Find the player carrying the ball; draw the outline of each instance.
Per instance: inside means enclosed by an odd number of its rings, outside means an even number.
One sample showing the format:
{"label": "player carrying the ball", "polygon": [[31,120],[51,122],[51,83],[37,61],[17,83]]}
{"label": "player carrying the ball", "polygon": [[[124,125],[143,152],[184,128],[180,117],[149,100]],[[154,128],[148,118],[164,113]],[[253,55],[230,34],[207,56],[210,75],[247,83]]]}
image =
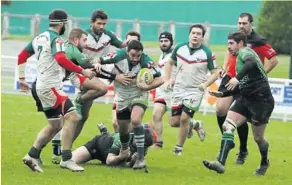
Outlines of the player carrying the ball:
{"label": "player carrying the ball", "polygon": [[[146,163],[144,159],[144,142],[145,138],[143,126],[141,124],[143,116],[147,108],[149,91],[163,84],[163,80],[160,72],[155,65],[153,61],[147,54],[143,53],[143,47],[142,43],[136,40],[133,40],[128,43],[128,48],[119,50],[115,53],[100,58],[99,63],[103,65],[104,64],[115,63],[115,70],[120,73],[131,75],[133,79],[129,85],[124,85],[116,81],[114,81],[115,92],[117,93],[116,103],[117,103],[116,109],[117,119],[119,126],[119,131],[122,148],[121,149],[121,154],[129,151],[129,142],[130,136],[128,127],[130,122],[133,126],[134,138],[136,142],[138,158],[133,166],[133,169],[142,169],[146,167]],[[143,78],[136,79],[137,74]],[[150,80],[145,79],[147,75]],[[150,69],[152,75],[148,73]],[[152,82],[151,81],[152,76],[154,78]],[[139,74],[142,69],[143,71]]]}
{"label": "player carrying the ball", "polygon": [[[177,143],[174,149],[174,155],[181,155],[182,153],[183,146],[188,135],[189,131],[193,129],[192,119],[194,114],[199,108],[204,94],[204,90],[214,82],[215,82],[219,75],[219,71],[217,69],[215,58],[209,48],[203,44],[203,38],[206,32],[204,27],[198,23],[190,27],[189,32],[189,41],[181,44],[175,47],[169,60],[165,67],[165,88],[173,88],[173,93],[171,102],[172,110],[171,124],[176,125],[180,125],[180,128]],[[177,72],[174,85],[171,76],[172,67],[176,64],[177,66]],[[212,75],[208,78],[208,71],[210,71]]]}

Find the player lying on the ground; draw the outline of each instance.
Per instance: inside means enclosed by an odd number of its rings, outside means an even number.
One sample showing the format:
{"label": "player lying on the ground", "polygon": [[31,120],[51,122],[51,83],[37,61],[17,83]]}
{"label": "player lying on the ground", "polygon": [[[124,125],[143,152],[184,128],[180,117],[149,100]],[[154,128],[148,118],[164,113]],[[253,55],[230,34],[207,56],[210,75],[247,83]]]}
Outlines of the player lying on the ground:
{"label": "player lying on the ground", "polygon": [[[122,165],[131,168],[137,160],[138,156],[136,143],[134,137],[134,133],[131,133],[130,136],[129,145],[130,149],[126,150],[122,150],[121,147],[122,147],[119,133],[115,133],[111,136],[104,125],[99,125],[99,130],[100,128],[101,135],[97,135],[91,140],[82,146],[73,151],[72,155],[72,159],[78,164],[85,163],[92,160],[98,160],[105,164],[109,166]],[[144,146],[145,150],[144,155],[148,154],[147,153],[147,148],[154,144],[154,139],[152,130],[146,125],[147,124],[143,125],[145,133],[145,142]]]}
{"label": "player lying on the ground", "polygon": [[273,111],[274,107],[274,99],[272,95],[267,76],[260,59],[254,51],[246,45],[246,35],[241,32],[236,32],[228,35],[228,49],[230,53],[237,56],[236,69],[237,76],[230,79],[226,85],[227,91],[219,92],[221,91],[211,91],[210,94],[219,97],[224,97],[232,95],[236,93],[238,97],[227,113],[227,117],[223,125],[223,133],[219,155],[216,161],[211,162],[204,159],[203,163],[206,167],[219,173],[225,173],[225,165],[229,151],[235,146],[234,141],[234,131],[240,126],[247,121],[251,123],[254,139],[258,145],[261,157],[260,167],[256,169],[254,176],[264,175],[269,167],[268,152],[269,145],[264,136],[266,126]]}

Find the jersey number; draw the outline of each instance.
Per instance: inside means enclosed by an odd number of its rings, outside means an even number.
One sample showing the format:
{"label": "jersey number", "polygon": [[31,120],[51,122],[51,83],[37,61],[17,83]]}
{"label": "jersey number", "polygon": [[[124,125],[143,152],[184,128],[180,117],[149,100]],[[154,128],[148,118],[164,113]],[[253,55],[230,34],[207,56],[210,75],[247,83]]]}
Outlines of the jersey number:
{"label": "jersey number", "polygon": [[37,49],[38,53],[37,56],[37,60],[39,60],[41,52],[42,52],[43,48],[43,46],[38,46],[38,51]]}

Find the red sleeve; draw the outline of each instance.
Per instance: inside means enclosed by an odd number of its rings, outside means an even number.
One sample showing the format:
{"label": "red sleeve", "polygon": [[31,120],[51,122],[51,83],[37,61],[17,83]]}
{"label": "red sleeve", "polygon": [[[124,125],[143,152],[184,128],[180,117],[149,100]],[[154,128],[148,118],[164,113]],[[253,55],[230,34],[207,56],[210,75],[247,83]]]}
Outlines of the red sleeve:
{"label": "red sleeve", "polygon": [[81,73],[83,69],[80,67],[76,65],[67,58],[63,52],[57,52],[55,56],[55,58],[58,64],[67,70],[72,72]]}
{"label": "red sleeve", "polygon": [[25,49],[24,48],[18,56],[18,65],[19,65],[23,64],[27,62],[27,59],[32,55]]}
{"label": "red sleeve", "polygon": [[268,44],[264,44],[266,45],[260,46],[256,49],[263,55],[263,56],[269,60],[273,57],[277,55],[276,51]]}

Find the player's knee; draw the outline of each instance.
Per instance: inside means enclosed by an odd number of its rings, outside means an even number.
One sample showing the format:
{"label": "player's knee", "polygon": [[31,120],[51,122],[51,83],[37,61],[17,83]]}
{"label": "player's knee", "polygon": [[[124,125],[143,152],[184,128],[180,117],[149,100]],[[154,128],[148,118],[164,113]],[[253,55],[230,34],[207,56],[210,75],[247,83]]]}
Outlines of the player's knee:
{"label": "player's knee", "polygon": [[226,133],[232,133],[233,134],[236,128],[236,126],[235,122],[230,119],[227,118],[224,123],[222,129],[223,127],[223,132]]}
{"label": "player's knee", "polygon": [[174,117],[173,116],[169,122],[169,125],[172,127],[180,127],[180,120],[178,116]]}
{"label": "player's knee", "polygon": [[225,116],[227,113],[229,109],[230,108],[223,104],[219,104],[217,105],[216,106],[216,115],[219,116]]}
{"label": "player's knee", "polygon": [[153,112],[153,116],[152,114],[153,120],[154,122],[158,122],[162,121],[162,116],[161,112],[157,111]]}
{"label": "player's knee", "polygon": [[257,144],[261,144],[264,143],[264,139],[263,135],[258,134],[254,134],[254,140]]}
{"label": "player's knee", "polygon": [[134,127],[137,127],[141,125],[141,122],[142,120],[138,118],[133,118],[132,117],[131,122]]}

